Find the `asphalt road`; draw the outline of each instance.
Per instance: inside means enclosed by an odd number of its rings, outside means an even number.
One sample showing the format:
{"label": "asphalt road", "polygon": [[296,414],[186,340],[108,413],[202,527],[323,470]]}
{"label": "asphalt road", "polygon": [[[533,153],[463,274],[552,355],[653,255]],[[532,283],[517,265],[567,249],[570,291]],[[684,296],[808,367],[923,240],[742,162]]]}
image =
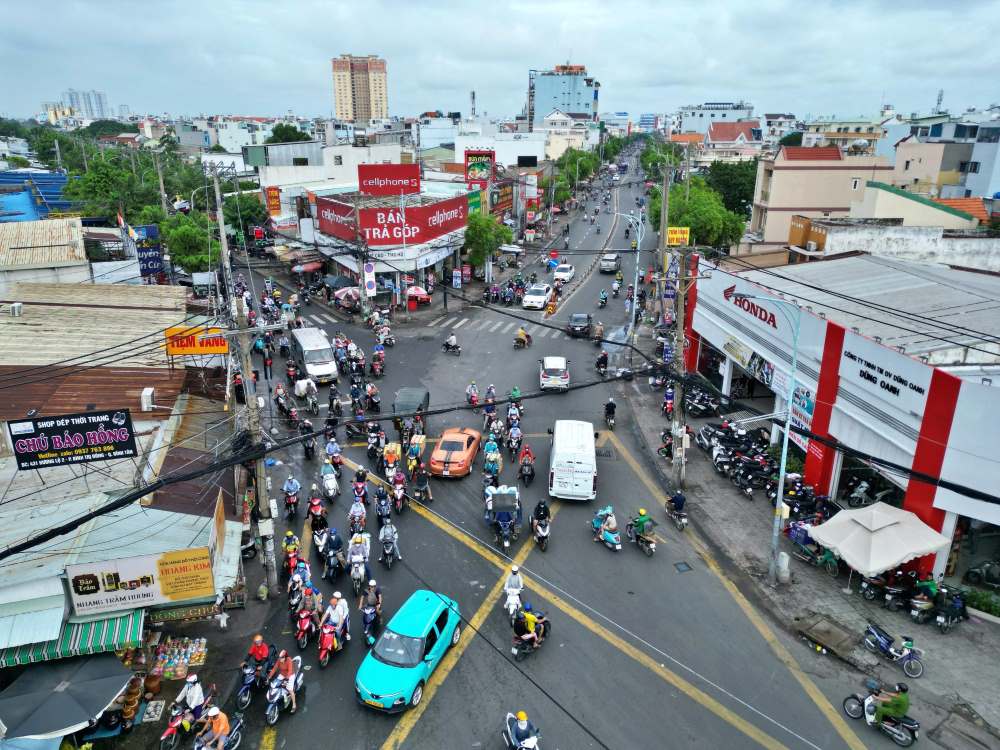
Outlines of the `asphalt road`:
{"label": "asphalt road", "polygon": [[[599,500],[578,504],[555,501],[551,546],[542,554],[523,541],[510,552],[525,566],[531,591],[525,598],[549,614],[554,634],[540,651],[516,666],[509,657],[510,628],[501,611],[498,589],[509,561],[487,546],[481,506],[480,457],[470,478],[435,481],[433,506],[408,512],[398,523],[403,561],[389,572],[374,564],[389,617],[416,587],[430,587],[458,600],[466,624],[460,645],[441,664],[419,708],[397,717],[383,716],[356,704],[353,678],[364,653],[358,621],[351,622],[355,638],[324,672],[317,669],[314,643],[304,653],[306,689],[298,715],[283,715],[275,729],[265,729],[260,695],[246,712],[250,747],[313,747],[324,741],[339,748],[408,747],[501,747],[499,732],[505,712],[524,709],[542,729],[544,748],[742,748],[864,748],[837,720],[838,699],[832,709],[821,695],[841,689],[837,681],[816,690],[814,700],[781,655],[782,640],[722,577],[707,549],[664,523],[657,529],[663,540],[651,559],[629,545],[617,553],[592,542],[588,524],[595,508],[612,503],[621,519],[642,505],[663,521],[661,493],[633,434],[628,404],[620,397],[617,433],[599,438]],[[511,339],[517,320],[496,311],[476,309],[451,319],[397,330],[398,345],[389,351],[386,377],[380,384],[386,408],[399,386],[420,385],[430,389],[432,408],[464,403],[463,390],[471,379],[505,393],[515,384],[527,393],[537,389],[539,356],[558,355],[569,357],[573,384],[596,380],[593,364],[597,351],[592,343],[536,328],[534,347],[514,352]],[[602,429],[602,403],[619,385],[601,382],[593,387],[527,400],[523,428],[538,456],[539,480],[521,493],[526,514],[544,491],[549,449],[546,431],[559,418],[589,420]],[[597,313],[597,293],[612,280],[595,272],[571,293],[553,319],[558,323],[572,312],[594,312],[611,332],[625,329],[626,315],[621,299]],[[609,216],[601,213],[602,235],[580,221],[571,234],[571,253],[600,252],[608,240]],[[264,634],[275,643],[295,650],[283,600],[278,602]],[[481,418],[465,410],[429,419],[431,436],[450,426],[481,427]],[[292,450],[286,460],[306,487],[318,471],[318,463],[304,464],[301,450]],[[439,343],[454,327],[464,350],[459,358],[441,354]],[[328,331],[342,328],[369,351],[374,341],[368,331],[327,324]],[[342,496],[330,509],[331,524],[343,527],[347,506]],[[626,210],[640,193],[622,187],[619,205]],[[615,249],[627,247],[621,221],[610,242]],[[571,258],[582,274],[594,257],[575,253]],[[543,314],[505,309],[538,324]],[[286,466],[270,471],[276,486],[284,481]],[[635,255],[627,254],[622,271],[630,279]],[[364,462],[363,448],[348,448],[345,455]],[[506,461],[502,478],[513,482],[513,470]],[[302,535],[302,516],[292,527]],[[656,243],[650,230],[645,246]]]}

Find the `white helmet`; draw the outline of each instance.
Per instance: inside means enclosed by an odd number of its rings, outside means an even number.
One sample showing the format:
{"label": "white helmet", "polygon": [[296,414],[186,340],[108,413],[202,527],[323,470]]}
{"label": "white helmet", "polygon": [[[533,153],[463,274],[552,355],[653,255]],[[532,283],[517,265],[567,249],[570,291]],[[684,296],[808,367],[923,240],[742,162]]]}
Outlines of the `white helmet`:
{"label": "white helmet", "polygon": [[517,574],[519,570],[518,564],[517,566],[516,564],[511,566],[511,573],[513,574]]}
{"label": "white helmet", "polygon": [[303,582],[302,577],[300,574],[297,573],[292,576],[292,579],[293,583],[300,584]]}

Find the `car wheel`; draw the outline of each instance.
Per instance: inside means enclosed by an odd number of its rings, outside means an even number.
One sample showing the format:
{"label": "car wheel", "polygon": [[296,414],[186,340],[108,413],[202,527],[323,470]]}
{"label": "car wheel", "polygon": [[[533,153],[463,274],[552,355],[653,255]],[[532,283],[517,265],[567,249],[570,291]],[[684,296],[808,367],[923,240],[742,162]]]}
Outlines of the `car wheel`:
{"label": "car wheel", "polygon": [[460,639],[461,631],[461,627],[457,624],[453,632],[451,640],[451,647],[457,645]]}
{"label": "car wheel", "polygon": [[422,698],[423,692],[423,684],[421,681],[416,687],[411,695],[410,706],[415,707],[419,704]]}

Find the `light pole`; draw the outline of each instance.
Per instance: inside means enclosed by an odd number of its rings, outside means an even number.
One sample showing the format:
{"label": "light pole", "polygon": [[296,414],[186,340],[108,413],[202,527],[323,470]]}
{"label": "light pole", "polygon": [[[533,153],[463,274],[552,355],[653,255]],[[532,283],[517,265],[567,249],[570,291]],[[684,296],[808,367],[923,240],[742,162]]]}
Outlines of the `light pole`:
{"label": "light pole", "polygon": [[[785,399],[785,427],[782,440],[777,491],[774,508],[770,558],[768,570],[768,581],[773,586],[777,585],[777,568],[778,546],[781,528],[781,508],[783,504],[789,437],[791,430],[791,413],[795,390],[795,380],[797,372],[798,346],[802,314],[799,306],[785,300],[765,295],[736,294],[733,299],[755,299],[775,304],[793,328],[793,342],[791,367]],[[787,310],[794,310],[794,318]]]}
{"label": "light pole", "polygon": [[[406,222],[406,216],[405,211],[408,194],[400,193],[400,207],[402,223],[403,255],[403,266],[405,269],[406,255],[406,237],[408,228]],[[401,274],[397,271],[397,281],[399,282],[400,296],[400,300],[406,312],[406,319],[409,320],[408,294],[409,285],[406,285],[406,291],[403,290],[403,278],[406,274],[405,271]],[[414,259],[414,279],[416,276],[416,262]],[[419,197],[419,193],[415,196]]]}
{"label": "light pole", "polygon": [[[191,192],[190,205],[191,210],[195,210],[194,201],[194,196],[198,191],[206,189],[210,185],[206,185],[196,188]],[[207,210],[207,204],[206,207]]]}
{"label": "light pole", "polygon": [[[636,317],[635,313],[638,300],[638,286],[640,263],[640,257],[645,231],[644,223],[636,215],[616,212],[616,216],[624,218],[635,233],[637,243],[635,257],[635,271],[633,288],[634,296],[629,309],[629,326],[626,338],[632,344],[636,325]],[[631,367],[633,353],[633,349],[629,348],[629,362]]]}

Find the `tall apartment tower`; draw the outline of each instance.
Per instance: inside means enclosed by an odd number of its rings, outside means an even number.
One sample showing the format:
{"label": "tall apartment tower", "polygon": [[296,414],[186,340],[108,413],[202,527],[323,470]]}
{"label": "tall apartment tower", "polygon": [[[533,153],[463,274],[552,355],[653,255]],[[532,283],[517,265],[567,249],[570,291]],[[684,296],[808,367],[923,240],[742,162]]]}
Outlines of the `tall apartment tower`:
{"label": "tall apartment tower", "polygon": [[553,111],[557,109],[571,117],[597,121],[598,113],[600,83],[593,77],[588,75],[585,65],[557,65],[551,70],[529,70],[529,79],[527,103],[525,110],[529,131],[541,124],[542,120]]}
{"label": "tall apartment tower", "polygon": [[110,119],[112,115],[104,92],[94,90],[82,91],[70,89],[62,93],[62,103],[73,108],[79,116],[89,119]]}
{"label": "tall apartment tower", "polygon": [[373,55],[361,56],[343,54],[339,57],[332,60],[335,118],[341,121],[364,122],[388,117],[386,60]]}

